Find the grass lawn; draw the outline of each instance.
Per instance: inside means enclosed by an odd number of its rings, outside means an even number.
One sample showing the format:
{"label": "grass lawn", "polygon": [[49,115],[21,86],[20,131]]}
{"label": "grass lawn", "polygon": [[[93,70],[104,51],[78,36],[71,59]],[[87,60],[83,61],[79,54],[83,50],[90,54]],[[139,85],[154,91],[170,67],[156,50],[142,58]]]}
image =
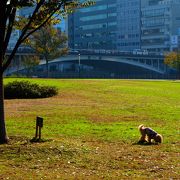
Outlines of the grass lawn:
{"label": "grass lawn", "polygon": [[[180,110],[180,81],[154,81],[132,80],[86,80],[38,79],[27,79],[39,84],[55,86],[59,88],[59,95],[51,98],[41,99],[37,99],[5,100],[6,118],[7,131],[11,141],[8,145],[0,145],[0,179],[80,179],[180,179]],[[140,136],[137,127],[141,124],[149,126],[164,136],[164,141],[162,145],[152,145],[147,146],[135,144]],[[29,140],[32,139],[35,133],[35,122],[36,116],[42,116],[44,119],[44,126],[42,130],[42,137],[48,141],[42,143],[30,143]],[[4,82],[7,83],[18,79],[7,78]]]}

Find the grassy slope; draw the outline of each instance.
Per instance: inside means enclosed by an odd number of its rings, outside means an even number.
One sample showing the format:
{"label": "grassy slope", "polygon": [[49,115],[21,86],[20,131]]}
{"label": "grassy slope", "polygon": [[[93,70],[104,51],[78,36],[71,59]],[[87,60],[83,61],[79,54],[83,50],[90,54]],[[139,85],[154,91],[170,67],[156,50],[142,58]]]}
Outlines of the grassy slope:
{"label": "grassy slope", "polygon": [[[14,136],[11,144],[6,146],[0,146],[0,150],[2,153],[2,161],[0,161],[0,169],[3,178],[11,177],[20,179],[22,176],[28,179],[32,178],[39,179],[44,176],[46,179],[73,178],[78,177],[82,178],[86,177],[93,178],[137,178],[142,179],[150,177],[155,178],[178,178],[179,169],[178,165],[179,159],[178,154],[180,118],[180,82],[174,81],[148,81],[126,80],[54,80],[32,79],[30,80],[42,84],[47,84],[59,87],[59,95],[55,97],[47,99],[25,100],[6,100],[6,111],[7,127],[9,136]],[[132,145],[139,139],[139,133],[136,128],[140,124],[144,124],[150,126],[164,136],[164,143],[160,146],[144,146]],[[43,138],[54,140],[40,144],[31,144],[27,141],[34,135],[34,123],[36,115],[44,117]],[[6,83],[15,79],[5,79]]]}

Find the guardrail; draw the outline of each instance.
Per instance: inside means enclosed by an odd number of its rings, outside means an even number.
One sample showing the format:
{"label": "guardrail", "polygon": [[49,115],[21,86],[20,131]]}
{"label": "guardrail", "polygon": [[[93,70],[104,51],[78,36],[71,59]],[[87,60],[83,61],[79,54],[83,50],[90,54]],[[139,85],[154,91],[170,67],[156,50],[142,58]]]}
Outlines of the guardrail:
{"label": "guardrail", "polygon": [[90,54],[88,55],[96,54],[107,55],[124,56],[144,56],[142,57],[147,56],[145,57],[152,56],[162,58],[165,56],[162,53],[150,52],[142,50],[143,51],[137,50],[139,51],[128,51],[112,50],[103,50],[99,49],[101,50],[87,49],[70,49],[69,52],[69,54],[80,54],[85,55]]}

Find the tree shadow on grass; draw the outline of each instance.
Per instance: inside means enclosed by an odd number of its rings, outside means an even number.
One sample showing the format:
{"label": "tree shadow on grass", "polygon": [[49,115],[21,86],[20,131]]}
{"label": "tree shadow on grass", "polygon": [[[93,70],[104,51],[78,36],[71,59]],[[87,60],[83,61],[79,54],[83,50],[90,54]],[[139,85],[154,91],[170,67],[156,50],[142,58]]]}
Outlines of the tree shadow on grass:
{"label": "tree shadow on grass", "polygon": [[23,136],[9,136],[9,139],[7,144],[10,145],[26,145],[32,143],[42,143],[52,141],[52,139],[46,139],[42,138],[42,139],[33,138],[31,139],[27,137]]}

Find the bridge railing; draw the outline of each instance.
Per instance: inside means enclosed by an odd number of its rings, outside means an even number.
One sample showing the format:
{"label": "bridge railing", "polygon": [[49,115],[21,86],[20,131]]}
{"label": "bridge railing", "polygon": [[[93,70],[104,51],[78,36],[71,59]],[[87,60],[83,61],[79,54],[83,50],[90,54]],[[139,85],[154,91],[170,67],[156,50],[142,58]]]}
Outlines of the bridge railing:
{"label": "bridge railing", "polygon": [[97,50],[93,49],[70,49],[69,52],[69,54],[74,54],[72,55],[78,54],[87,55],[87,54],[91,55],[96,54],[107,55],[124,56],[128,56],[126,55],[133,56],[151,56],[163,58],[164,56],[163,54],[154,52],[150,52],[142,50],[143,51],[128,51],[112,50],[107,50],[101,49]]}

